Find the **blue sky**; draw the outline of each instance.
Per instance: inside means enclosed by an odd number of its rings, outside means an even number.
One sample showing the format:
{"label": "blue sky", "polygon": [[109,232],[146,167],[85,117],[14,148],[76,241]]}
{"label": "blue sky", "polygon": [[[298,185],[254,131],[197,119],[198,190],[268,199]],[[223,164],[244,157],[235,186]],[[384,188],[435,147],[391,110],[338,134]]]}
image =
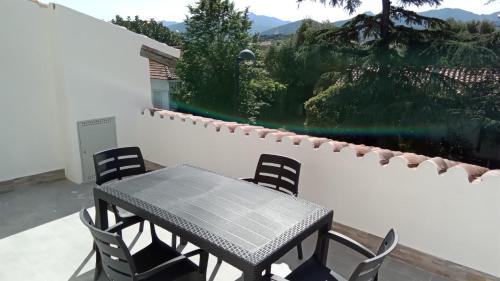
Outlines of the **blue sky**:
{"label": "blue sky", "polygon": [[[109,20],[117,14],[124,16],[133,16],[138,15],[142,18],[153,18],[157,20],[182,21],[188,12],[186,6],[190,4],[194,4],[197,0],[51,0],[50,2],[61,4],[94,17],[105,20]],[[321,21],[326,20],[335,21],[349,18],[349,16],[344,10],[337,8],[325,7],[324,5],[310,1],[305,1],[299,5],[293,0],[234,0],[235,4],[237,8],[242,9],[249,6],[251,12],[261,15],[273,16],[285,20],[293,21],[302,19],[306,17]],[[488,5],[484,5],[487,0],[444,0],[440,8],[459,8],[471,11],[480,14],[490,14],[500,10],[500,0]],[[371,11],[376,13],[380,11],[381,0],[364,0],[362,5],[357,12]],[[421,11],[432,9],[434,7],[426,6],[418,8],[411,7],[412,10]],[[40,0],[43,1],[48,2],[48,0]]]}

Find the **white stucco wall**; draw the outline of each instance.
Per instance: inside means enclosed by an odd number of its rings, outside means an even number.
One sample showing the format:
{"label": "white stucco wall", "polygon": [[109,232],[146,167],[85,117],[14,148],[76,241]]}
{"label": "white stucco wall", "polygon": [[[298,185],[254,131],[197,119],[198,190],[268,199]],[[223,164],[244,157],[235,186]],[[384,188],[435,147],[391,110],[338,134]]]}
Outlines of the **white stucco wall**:
{"label": "white stucco wall", "polygon": [[57,112],[54,83],[55,79],[52,69],[52,60],[50,46],[50,35],[46,30],[50,15],[49,9],[41,9],[36,4],[26,1],[0,0],[0,20],[1,24],[0,33],[0,160],[0,181],[9,180],[15,178],[63,168],[62,153],[59,148]]}
{"label": "white stucco wall", "polygon": [[217,132],[217,124],[192,117],[186,117],[184,121],[174,114],[173,121],[167,116],[161,119],[157,112],[154,118],[147,113],[140,116],[140,142],[145,158],[166,166],[187,163],[219,172],[232,177],[242,177],[253,176],[259,155],[263,153],[279,154],[295,158],[302,163],[299,192],[301,196],[334,209],[334,221],[383,237],[392,226],[397,230],[402,244],[427,253],[500,277],[500,215],[500,176],[495,172],[486,174],[473,183],[469,182],[467,172],[460,166],[455,166],[440,175],[432,161],[424,161],[416,168],[408,168],[406,161],[400,157],[391,158],[388,165],[380,165],[378,154],[371,152],[362,157],[357,157],[355,150],[349,146],[335,153],[331,143],[324,143],[315,149],[309,139],[302,140],[299,145],[294,145],[290,136],[277,143],[275,135],[269,134],[261,139],[253,129],[247,136],[243,131],[243,127],[237,127],[233,134],[224,124]]}
{"label": "white stucco wall", "polygon": [[82,182],[82,175],[76,121],[116,116],[118,146],[136,145],[138,141],[135,112],[151,104],[151,95],[148,60],[139,55],[142,44],[176,57],[181,54],[178,50],[104,21],[99,20],[59,5],[41,5],[25,0],[0,0],[0,16],[4,28],[0,29],[1,42],[0,47],[0,89],[2,96],[0,126],[2,137],[0,141],[0,154],[6,167],[0,167],[0,181],[56,169],[64,168],[67,178],[75,182]]}

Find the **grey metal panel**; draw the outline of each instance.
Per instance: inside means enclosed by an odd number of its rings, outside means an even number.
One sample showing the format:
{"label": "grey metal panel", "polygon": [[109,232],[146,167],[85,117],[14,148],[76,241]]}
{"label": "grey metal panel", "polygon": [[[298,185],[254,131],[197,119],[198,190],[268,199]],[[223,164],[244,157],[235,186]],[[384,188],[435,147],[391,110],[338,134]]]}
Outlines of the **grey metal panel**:
{"label": "grey metal panel", "polygon": [[77,122],[78,134],[80,150],[80,155],[82,168],[83,182],[90,182],[95,181],[95,173],[93,161],[93,154],[99,151],[117,147],[117,141],[115,117],[108,117],[106,118],[94,119],[90,120],[80,121]]}

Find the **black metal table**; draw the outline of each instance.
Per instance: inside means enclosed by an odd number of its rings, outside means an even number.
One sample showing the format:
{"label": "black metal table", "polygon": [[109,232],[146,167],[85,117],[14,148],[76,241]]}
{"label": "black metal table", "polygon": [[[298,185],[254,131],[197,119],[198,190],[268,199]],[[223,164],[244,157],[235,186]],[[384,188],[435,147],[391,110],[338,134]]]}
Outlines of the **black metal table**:
{"label": "black metal table", "polygon": [[[247,182],[227,177],[202,169],[186,165],[180,165],[159,170],[149,173],[110,183],[94,188],[94,194],[96,210],[96,225],[101,229],[108,228],[107,204],[110,203],[136,214],[202,248],[242,271],[245,280],[262,280],[262,272],[291,249],[314,232],[319,231],[318,240],[314,254],[317,259],[325,264],[328,245],[327,231],[331,228],[333,212],[314,203]],[[96,265],[96,272],[100,271],[101,264],[98,257]]]}

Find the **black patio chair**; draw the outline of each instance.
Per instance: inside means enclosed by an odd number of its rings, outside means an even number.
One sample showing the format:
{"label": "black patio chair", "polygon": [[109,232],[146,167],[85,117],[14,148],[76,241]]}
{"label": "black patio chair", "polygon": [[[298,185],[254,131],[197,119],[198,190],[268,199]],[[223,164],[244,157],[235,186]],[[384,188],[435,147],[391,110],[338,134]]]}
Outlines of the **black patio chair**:
{"label": "black patio chair", "polygon": [[[99,185],[114,180],[120,180],[126,177],[146,173],[145,166],[141,151],[139,147],[124,147],[111,149],[98,152],[93,155],[96,179],[96,184]],[[116,222],[123,222],[127,225],[132,225],[136,223],[140,224],[139,229],[139,233],[142,233],[144,226],[144,220],[141,218],[124,210],[120,209],[113,205],[109,204],[108,208],[114,213]],[[121,231],[117,234],[121,235]]]}
{"label": "black patio chair", "polygon": [[[124,147],[111,149],[98,152],[93,155],[96,178],[96,184],[99,185],[114,180],[120,180],[126,177],[143,174],[147,172],[142,154],[139,147]],[[120,209],[113,205],[108,205],[108,208],[114,213],[116,222],[122,221],[129,225],[140,223],[139,230],[139,234],[142,233],[144,226],[144,220],[141,218],[124,210]],[[172,247],[176,248],[177,237],[172,234]],[[181,238],[180,244],[185,246],[188,242]],[[121,231],[117,234],[121,235]]]}
{"label": "black patio chair", "polygon": [[376,254],[361,244],[342,234],[332,231],[328,232],[330,239],[338,242],[363,255],[368,258],[357,266],[349,278],[347,279],[318,262],[315,257],[312,257],[306,261],[284,278],[277,276],[271,276],[270,280],[275,281],[282,281],[286,280],[291,281],[372,281],[378,281],[378,271],[387,255],[388,255],[395,249],[398,242],[398,237],[395,231],[391,229],[386,236]]}
{"label": "black patio chair", "polygon": [[[106,230],[101,230],[95,227],[93,222],[87,210],[83,209],[80,212],[80,219],[90,231],[101,257],[102,267],[110,280],[117,281],[124,281],[147,280],[151,281],[164,280],[174,280],[185,277],[189,274],[189,280],[206,280],[206,276],[208,259],[208,253],[200,249],[195,250],[185,254],[182,254],[161,241],[157,236],[155,230],[154,225],[150,222],[152,242],[149,245],[132,255],[120,236],[116,233],[129,225],[123,221],[119,222]],[[197,265],[188,258],[199,254],[199,265]]]}
{"label": "black patio chair", "polygon": [[[254,178],[242,178],[240,179],[270,188],[296,196],[298,195],[298,188],[301,164],[300,162],[290,158],[278,155],[262,154],[259,159],[255,173]],[[302,261],[303,257],[302,245],[300,243],[297,247],[298,259]]]}

